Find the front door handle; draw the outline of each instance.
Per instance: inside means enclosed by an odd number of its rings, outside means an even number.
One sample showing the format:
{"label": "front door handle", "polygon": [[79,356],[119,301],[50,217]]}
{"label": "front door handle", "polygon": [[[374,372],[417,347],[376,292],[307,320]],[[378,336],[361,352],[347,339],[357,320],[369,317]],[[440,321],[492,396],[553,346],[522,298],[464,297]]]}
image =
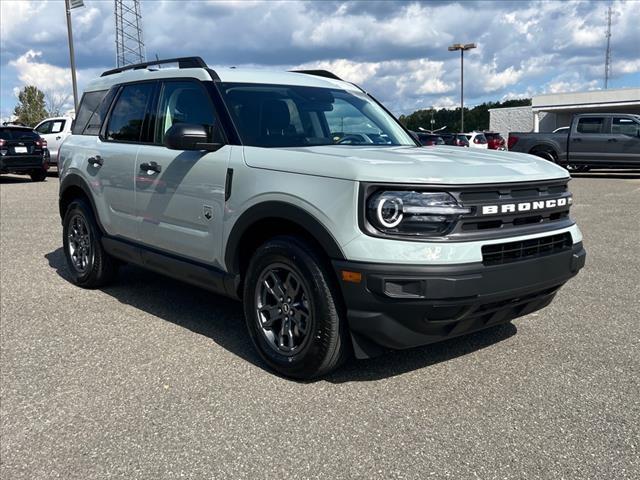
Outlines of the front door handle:
{"label": "front door handle", "polygon": [[611,142],[617,142],[617,139],[615,138],[610,138],[606,141]]}
{"label": "front door handle", "polygon": [[98,155],[94,156],[96,157],[92,157],[88,158],[88,164],[89,164],[94,167],[97,168],[103,165],[103,159]]}
{"label": "front door handle", "polygon": [[147,172],[148,174],[152,174],[149,172],[153,172],[158,173],[161,171],[161,166],[156,163],[156,162],[152,161],[148,163],[141,163],[140,166],[140,170]]}

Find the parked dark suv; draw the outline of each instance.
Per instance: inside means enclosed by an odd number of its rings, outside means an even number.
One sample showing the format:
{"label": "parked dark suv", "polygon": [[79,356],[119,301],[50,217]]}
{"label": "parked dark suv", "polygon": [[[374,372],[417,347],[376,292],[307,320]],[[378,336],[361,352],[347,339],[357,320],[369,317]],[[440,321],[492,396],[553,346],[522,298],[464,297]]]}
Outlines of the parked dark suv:
{"label": "parked dark suv", "polygon": [[30,176],[33,181],[43,181],[46,177],[49,166],[49,154],[47,148],[47,142],[29,127],[10,125],[4,125],[0,127],[0,174],[14,173],[15,174],[26,174]]}

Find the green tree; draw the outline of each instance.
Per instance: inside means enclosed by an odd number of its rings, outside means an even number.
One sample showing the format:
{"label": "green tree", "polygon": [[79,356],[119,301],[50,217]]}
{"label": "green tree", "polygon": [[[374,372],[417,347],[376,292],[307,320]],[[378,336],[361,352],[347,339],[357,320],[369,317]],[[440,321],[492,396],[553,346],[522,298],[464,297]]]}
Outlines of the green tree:
{"label": "green tree", "polygon": [[[411,130],[417,131],[419,127],[431,130],[431,122],[432,114],[434,119],[433,130],[446,126],[448,131],[458,132],[460,128],[460,107],[454,109],[443,109],[437,110],[430,109],[418,110],[408,115],[401,115],[399,119],[401,123]],[[531,105],[531,99],[515,99],[502,102],[486,102],[469,109],[465,107],[464,113],[465,127],[465,131],[482,130],[487,130],[489,127],[489,109]]]}
{"label": "green tree", "polygon": [[17,117],[17,121],[28,126],[34,126],[48,116],[45,104],[45,94],[35,86],[29,85],[24,87],[18,96],[19,104],[14,108],[14,113]]}

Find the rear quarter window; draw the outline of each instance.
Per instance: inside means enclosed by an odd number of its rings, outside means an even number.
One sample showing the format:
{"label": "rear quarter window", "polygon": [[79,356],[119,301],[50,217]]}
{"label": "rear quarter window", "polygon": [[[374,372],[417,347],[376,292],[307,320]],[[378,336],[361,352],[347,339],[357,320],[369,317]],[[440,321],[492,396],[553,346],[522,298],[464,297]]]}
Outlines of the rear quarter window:
{"label": "rear quarter window", "polygon": [[[107,93],[107,89],[101,91],[87,92],[83,95],[72,131],[73,135],[90,134],[97,134],[98,132],[93,133],[84,131],[90,123],[93,124],[98,120],[93,118],[101,105]],[[97,130],[99,130],[99,125]]]}

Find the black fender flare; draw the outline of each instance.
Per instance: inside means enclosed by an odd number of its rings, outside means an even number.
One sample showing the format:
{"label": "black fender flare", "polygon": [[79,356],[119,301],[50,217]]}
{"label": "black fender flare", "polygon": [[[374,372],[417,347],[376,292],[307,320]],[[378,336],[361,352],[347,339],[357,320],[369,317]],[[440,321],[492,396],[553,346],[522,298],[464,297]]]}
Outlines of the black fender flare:
{"label": "black fender flare", "polygon": [[60,185],[59,190],[59,214],[62,221],[66,212],[63,210],[63,199],[67,190],[72,187],[80,188],[88,199],[90,203],[97,223],[103,234],[105,230],[98,216],[94,199],[90,189],[85,180],[79,175],[74,173],[70,173],[65,176]]}
{"label": "black fender flare", "polygon": [[238,251],[241,240],[250,227],[259,221],[270,218],[286,220],[297,225],[314,237],[331,259],[345,260],[346,259],[338,243],[333,236],[320,221],[311,214],[303,209],[286,202],[278,201],[267,201],[255,205],[246,210],[235,223],[228,238],[224,257],[227,271],[238,274],[240,270]]}

